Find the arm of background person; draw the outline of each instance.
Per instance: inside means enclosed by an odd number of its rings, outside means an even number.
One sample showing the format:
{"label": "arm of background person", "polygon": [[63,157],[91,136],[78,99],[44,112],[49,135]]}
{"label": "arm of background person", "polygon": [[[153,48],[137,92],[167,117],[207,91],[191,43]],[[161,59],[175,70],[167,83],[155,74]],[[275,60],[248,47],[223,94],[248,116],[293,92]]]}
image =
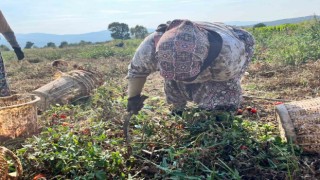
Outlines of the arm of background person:
{"label": "arm of background person", "polygon": [[10,43],[11,47],[15,47],[19,48],[20,47],[16,39],[15,35],[13,31],[9,25],[1,11],[0,9],[0,33],[2,33],[6,40]]}

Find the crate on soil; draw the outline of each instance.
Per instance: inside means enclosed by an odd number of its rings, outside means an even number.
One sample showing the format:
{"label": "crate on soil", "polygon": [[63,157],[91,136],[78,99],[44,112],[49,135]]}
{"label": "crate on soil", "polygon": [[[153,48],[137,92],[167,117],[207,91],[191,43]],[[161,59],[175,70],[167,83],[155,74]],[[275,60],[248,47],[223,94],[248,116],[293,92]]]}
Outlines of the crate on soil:
{"label": "crate on soil", "polygon": [[280,133],[283,138],[287,140],[291,140],[302,148],[304,152],[313,153],[320,153],[320,97],[316,98],[282,104],[276,106],[277,117],[280,129]]}
{"label": "crate on soil", "polygon": [[40,98],[34,95],[30,94],[17,94],[12,96],[4,97],[0,97],[0,141],[3,140],[12,139],[18,137],[26,137],[38,132],[38,128],[37,119],[37,111],[36,102],[40,100]]}

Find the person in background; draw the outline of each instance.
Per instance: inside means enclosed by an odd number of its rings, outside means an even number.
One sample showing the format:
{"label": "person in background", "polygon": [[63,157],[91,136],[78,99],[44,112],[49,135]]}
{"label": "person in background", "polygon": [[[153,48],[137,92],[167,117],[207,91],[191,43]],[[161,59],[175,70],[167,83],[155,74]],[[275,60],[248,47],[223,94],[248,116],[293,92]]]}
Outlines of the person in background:
{"label": "person in background", "polygon": [[[24,58],[24,54],[19,45],[16,39],[15,35],[13,31],[10,27],[3,14],[2,13],[1,9],[0,12],[0,32],[10,44],[14,51],[18,59],[18,60],[22,60]],[[0,97],[8,96],[12,95],[10,94],[10,90],[7,82],[6,75],[3,58],[2,59],[1,51],[0,54]]]}
{"label": "person in background", "polygon": [[237,27],[229,26],[222,23],[196,22],[185,20],[178,19],[159,25],[156,31],[148,36],[144,40],[137,49],[134,56],[129,65],[127,77],[128,81],[128,98],[127,111],[137,113],[143,106],[143,102],[141,94],[148,75],[156,71],[160,71],[160,75],[164,78],[164,89],[167,102],[172,105],[172,113],[181,115],[188,101],[192,101],[197,104],[200,109],[207,110],[219,110],[232,111],[237,109],[240,104],[241,94],[241,88],[240,81],[252,58],[254,49],[254,39],[252,35],[246,31]]}

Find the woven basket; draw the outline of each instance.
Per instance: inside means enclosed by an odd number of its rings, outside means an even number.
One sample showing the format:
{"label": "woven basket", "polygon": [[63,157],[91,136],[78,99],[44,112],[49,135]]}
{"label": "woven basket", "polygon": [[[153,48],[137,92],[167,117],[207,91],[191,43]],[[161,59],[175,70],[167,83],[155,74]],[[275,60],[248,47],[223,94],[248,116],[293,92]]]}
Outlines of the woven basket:
{"label": "woven basket", "polygon": [[305,152],[312,153],[320,153],[320,97],[318,98],[310,99],[306,100],[298,101],[282,104],[276,106],[277,117],[282,138],[286,140],[291,140],[295,143],[299,145]]}
{"label": "woven basket", "polygon": [[37,113],[36,102],[40,100],[40,98],[30,94],[19,94],[6,97],[1,97],[0,100],[0,141],[11,139],[19,137],[27,137],[37,132],[38,128],[37,123]]}
{"label": "woven basket", "polygon": [[[0,180],[16,179],[20,179],[22,177],[23,173],[22,165],[21,164],[20,160],[13,152],[6,148],[2,146],[0,146]],[[7,157],[11,158],[14,163],[16,171],[16,172],[9,173],[9,165],[7,161]]]}
{"label": "woven basket", "polygon": [[101,85],[102,81],[98,74],[89,71],[79,70],[76,70],[65,73],[63,73],[60,77],[41,87],[33,91],[32,93],[40,97],[40,101],[37,104],[38,108],[43,111],[47,109],[52,105],[59,104],[67,104],[77,99],[88,96],[92,91],[95,87],[96,88]]}

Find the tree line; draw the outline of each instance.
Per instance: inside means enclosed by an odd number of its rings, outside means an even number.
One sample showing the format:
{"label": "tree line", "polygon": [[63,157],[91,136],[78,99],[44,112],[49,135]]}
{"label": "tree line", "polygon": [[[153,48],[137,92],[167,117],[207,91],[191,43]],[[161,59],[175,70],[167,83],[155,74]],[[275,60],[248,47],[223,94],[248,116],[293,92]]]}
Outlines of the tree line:
{"label": "tree line", "polygon": [[109,23],[108,30],[112,32],[110,36],[114,39],[130,39],[130,33],[132,38],[141,39],[145,38],[148,34],[148,32],[146,28],[144,26],[138,25],[129,29],[129,26],[126,24],[124,23],[114,22],[110,24]]}
{"label": "tree line", "polygon": [[[134,27],[129,28],[129,27],[126,23],[113,22],[108,25],[108,30],[111,31],[111,37],[114,39],[119,39],[124,40],[133,38],[138,39],[142,39],[146,37],[149,33],[148,34],[147,28],[141,25],[137,25]],[[44,47],[45,48],[60,48],[83,45],[93,44],[92,42],[88,42],[83,40],[78,43],[69,43],[66,41],[61,42],[59,46],[52,42],[48,42]],[[38,48],[33,42],[29,41],[27,41],[25,46],[24,49]],[[11,49],[4,45],[0,45],[0,50],[4,51],[8,51]]]}

